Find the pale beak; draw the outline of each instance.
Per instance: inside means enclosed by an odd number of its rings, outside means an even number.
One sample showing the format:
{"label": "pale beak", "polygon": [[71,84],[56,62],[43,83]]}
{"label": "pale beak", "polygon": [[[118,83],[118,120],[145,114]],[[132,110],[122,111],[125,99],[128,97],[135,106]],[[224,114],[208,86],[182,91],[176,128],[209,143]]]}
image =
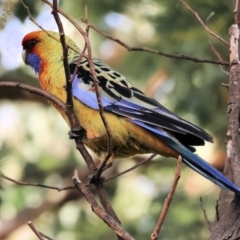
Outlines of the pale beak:
{"label": "pale beak", "polygon": [[27,50],[23,49],[22,54],[22,58],[25,64],[28,65],[27,61],[27,57],[28,53]]}

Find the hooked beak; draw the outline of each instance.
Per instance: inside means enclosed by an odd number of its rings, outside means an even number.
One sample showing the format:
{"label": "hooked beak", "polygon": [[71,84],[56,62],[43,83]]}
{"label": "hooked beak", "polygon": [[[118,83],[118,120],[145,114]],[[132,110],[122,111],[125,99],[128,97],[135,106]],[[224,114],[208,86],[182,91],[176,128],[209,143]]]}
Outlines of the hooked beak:
{"label": "hooked beak", "polygon": [[23,49],[22,53],[22,57],[23,61],[27,66],[28,64],[27,59],[28,51],[24,49]]}

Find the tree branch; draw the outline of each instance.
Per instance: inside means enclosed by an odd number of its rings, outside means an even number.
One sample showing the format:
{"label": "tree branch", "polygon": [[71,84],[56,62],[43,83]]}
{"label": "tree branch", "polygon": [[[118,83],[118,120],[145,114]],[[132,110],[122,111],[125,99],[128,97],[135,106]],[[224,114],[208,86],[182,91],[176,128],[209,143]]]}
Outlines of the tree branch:
{"label": "tree branch", "polygon": [[231,45],[226,41],[211,30],[206,26],[198,14],[198,13],[193,10],[185,1],[181,0],[180,1],[188,10],[192,12],[203,27],[208,33],[216,38],[226,45],[229,46]]}
{"label": "tree branch", "polygon": [[27,223],[32,230],[38,238],[40,240],[44,240],[44,239],[41,235],[40,233],[36,228],[32,222],[33,221],[30,221]]}
{"label": "tree branch", "polygon": [[142,165],[152,160],[157,154],[152,154],[151,156],[145,159],[144,159],[140,162],[129,168],[128,169],[121,172],[112,176],[109,176],[111,177],[105,179],[104,182],[106,182],[114,179],[129,172]]}
{"label": "tree branch", "polygon": [[206,210],[204,208],[203,203],[203,199],[204,198],[200,197],[200,205],[203,212],[204,217],[206,222],[208,226],[209,231],[212,232],[212,227],[210,222],[208,218]]}
{"label": "tree branch", "polygon": [[22,186],[30,186],[46,188],[51,189],[57,190],[59,192],[66,190],[71,190],[76,188],[73,186],[61,187],[63,188],[53,186],[47,185],[36,183],[32,183],[28,182],[18,181],[7,176],[2,173],[0,173],[0,177],[16,184]]}
{"label": "tree branch", "polygon": [[63,110],[66,115],[67,113],[67,109],[65,103],[60,100],[60,99],[50,93],[47,92],[42,89],[25,84],[18,82],[10,82],[2,81],[4,82],[0,82],[0,87],[3,88],[16,88],[27,91],[31,93],[33,93],[45,98],[51,102],[55,104],[61,109]]}
{"label": "tree branch", "polygon": [[207,59],[201,59],[187,56],[183,54],[179,54],[179,55],[165,53],[154,49],[152,49],[145,47],[133,47],[128,45],[119,39],[113,37],[108,35],[97,28],[93,25],[88,23],[83,19],[82,21],[89,27],[91,28],[103,36],[117,43],[125,48],[130,52],[131,51],[142,51],[152,53],[158,55],[159,55],[170,58],[180,59],[192,61],[196,63],[198,62],[214,64],[220,65],[229,66],[229,62],[211,60]]}
{"label": "tree branch", "polygon": [[73,178],[73,182],[76,188],[84,197],[87,200],[91,207],[93,212],[100,218],[120,236],[124,239],[127,240],[134,240],[134,238],[127,232],[122,228],[120,224],[116,222],[114,218],[106,213],[98,204],[94,198],[93,194],[82,184],[78,177],[78,174],[76,170],[75,171]]}
{"label": "tree branch", "polygon": [[[100,166],[100,170],[98,170],[97,176],[100,176],[101,171],[104,167],[109,158],[112,156],[112,137],[110,129],[106,118],[104,114],[104,110],[102,105],[101,98],[99,91],[99,86],[98,81],[95,70],[92,60],[92,56],[91,45],[89,40],[88,35],[76,22],[65,13],[62,10],[58,9],[58,13],[59,12],[64,16],[73,24],[83,37],[85,41],[88,54],[87,54],[86,58],[88,61],[91,73],[93,77],[96,94],[98,104],[99,108],[99,112],[103,123],[105,127],[108,137],[108,147],[107,154],[104,160]],[[53,4],[52,4],[47,0],[41,0],[50,6],[52,8],[53,8]],[[95,168],[94,168],[90,170],[93,172]]]}
{"label": "tree branch", "polygon": [[151,235],[151,240],[157,240],[162,226],[167,213],[169,208],[174,194],[179,180],[181,176],[181,172],[182,158],[183,157],[179,156],[177,162],[176,171],[173,183],[171,189],[168,194],[167,198],[165,199],[163,207],[158,219],[157,223],[152,234]]}
{"label": "tree branch", "polygon": [[[66,104],[69,109],[69,112],[73,112],[74,106],[73,107],[72,90],[72,84],[70,74],[68,59],[68,47],[66,43],[65,34],[64,30],[63,25],[60,18],[58,14],[58,5],[57,0],[53,0],[53,8],[52,13],[57,24],[59,32],[61,45],[62,45],[63,55],[63,63],[66,81],[66,89],[67,95]],[[79,123],[78,126],[72,126],[75,127],[79,127]]]}

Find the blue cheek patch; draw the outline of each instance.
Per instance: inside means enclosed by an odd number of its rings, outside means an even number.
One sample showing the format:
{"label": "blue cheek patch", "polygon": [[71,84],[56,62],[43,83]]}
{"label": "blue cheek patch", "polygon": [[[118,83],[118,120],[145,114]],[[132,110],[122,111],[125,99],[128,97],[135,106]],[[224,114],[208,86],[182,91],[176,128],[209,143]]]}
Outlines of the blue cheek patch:
{"label": "blue cheek patch", "polygon": [[40,65],[41,61],[39,57],[35,54],[29,53],[27,56],[27,64],[28,64],[33,68],[36,73],[39,73],[40,71]]}

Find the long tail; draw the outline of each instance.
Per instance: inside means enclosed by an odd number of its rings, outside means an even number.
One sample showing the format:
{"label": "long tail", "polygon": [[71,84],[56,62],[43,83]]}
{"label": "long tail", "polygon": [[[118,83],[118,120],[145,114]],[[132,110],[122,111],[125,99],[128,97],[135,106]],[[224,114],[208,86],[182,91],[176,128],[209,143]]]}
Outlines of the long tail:
{"label": "long tail", "polygon": [[240,188],[238,187],[222,174],[208,163],[181,144],[178,140],[174,138],[162,129],[154,127],[136,120],[132,121],[140,126],[145,128],[153,133],[161,140],[174,150],[179,153],[179,155],[183,158],[183,162],[192,169],[211,181],[220,187],[224,189],[232,191],[237,194],[240,195]]}
{"label": "long tail", "polygon": [[222,174],[208,163],[198,156],[190,151],[190,150],[186,148],[181,144],[177,142],[175,142],[172,138],[172,143],[169,143],[169,146],[175,150],[179,153],[183,159],[183,162],[192,169],[211,181],[222,188],[228,190],[232,191],[239,195],[240,195],[240,188],[238,187]]}

